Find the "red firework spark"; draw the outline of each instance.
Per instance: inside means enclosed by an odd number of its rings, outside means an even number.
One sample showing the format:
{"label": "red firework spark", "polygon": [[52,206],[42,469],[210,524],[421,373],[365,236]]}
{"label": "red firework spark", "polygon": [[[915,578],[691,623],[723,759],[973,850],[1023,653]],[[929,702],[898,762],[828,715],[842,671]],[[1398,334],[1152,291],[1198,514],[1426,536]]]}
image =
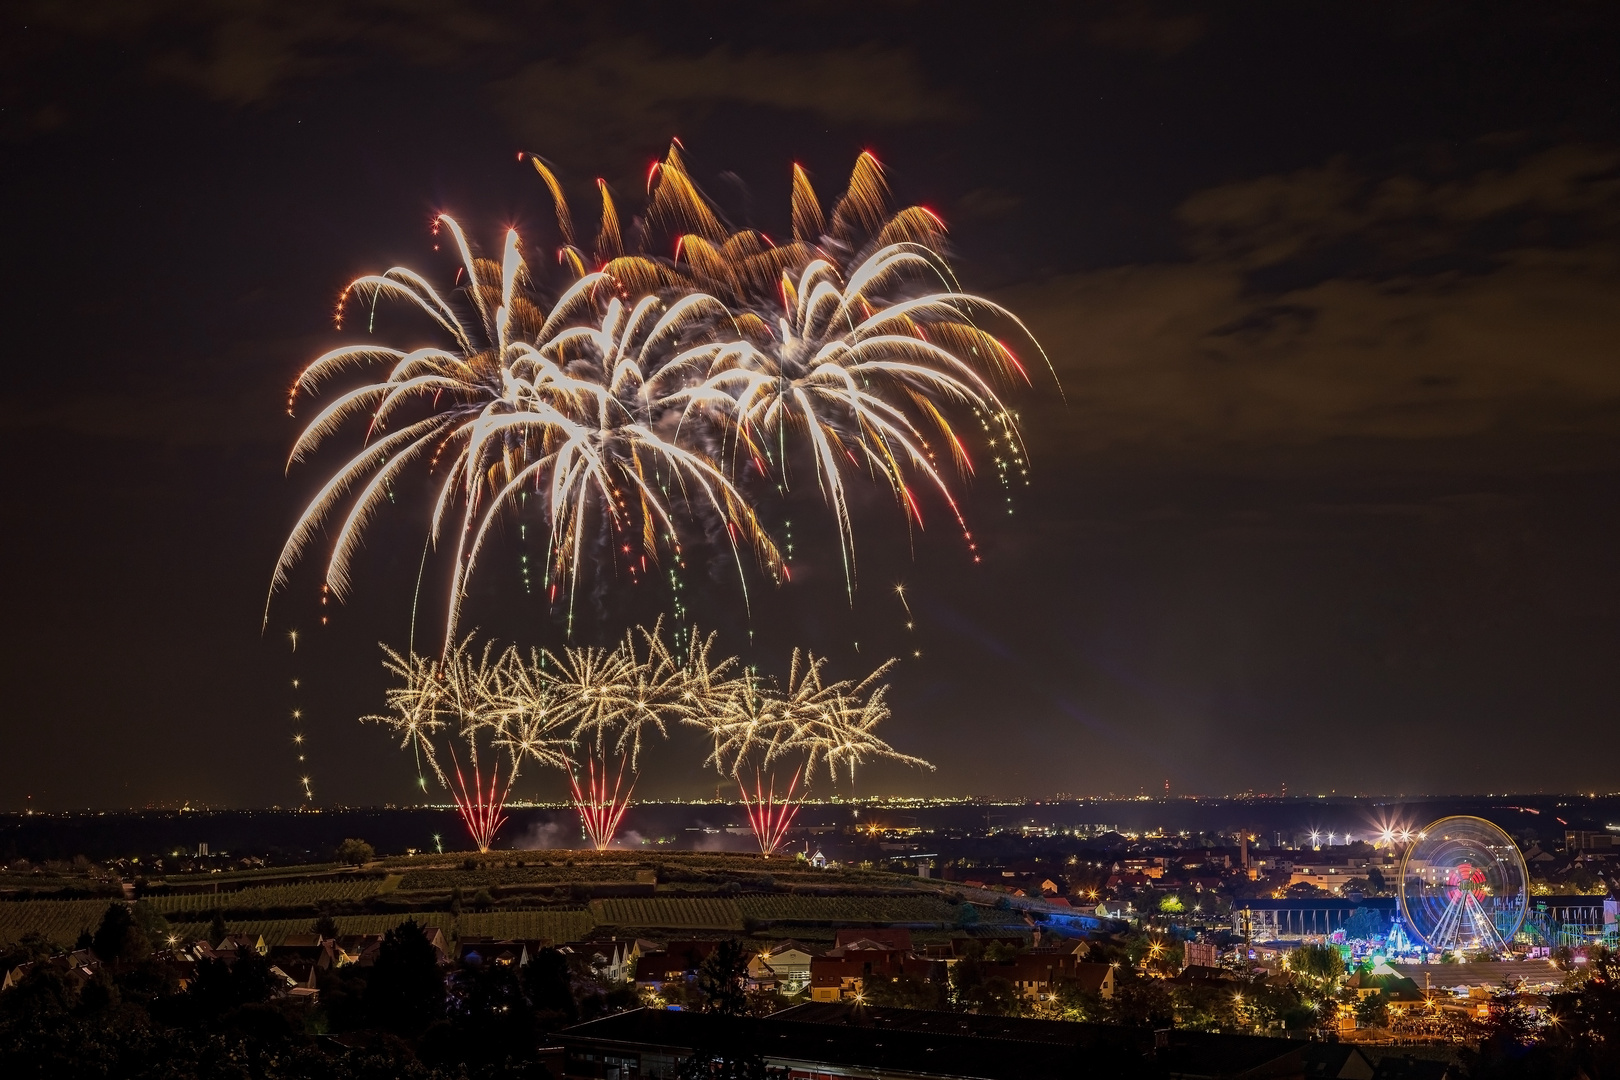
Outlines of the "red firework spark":
{"label": "red firework spark", "polygon": [[474,784],[469,794],[462,770],[451,749],[458,787],[452,794],[461,817],[479,851],[488,852],[498,830],[507,819],[503,809],[512,784],[510,775],[504,788],[499,784],[499,768],[494,769],[486,796],[483,788],[480,768],[474,761]]}
{"label": "red firework spark", "polygon": [[773,774],[768,791],[756,770],[756,786],[751,794],[739,779],[739,787],[750,825],[759,844],[762,855],[768,857],[777,851],[800,808],[794,797],[802,767],[793,776],[782,799],[778,801],[775,795],[775,778]]}
{"label": "red firework spark", "polygon": [[600,851],[608,848],[627,809],[634,782],[621,793],[625,759],[621,755],[618,774],[610,794],[606,783],[607,767],[604,761],[600,777],[595,767],[596,759],[592,755],[588,760],[588,786],[582,790],[576,774],[569,773],[574,804],[581,817],[583,828],[596,849]]}

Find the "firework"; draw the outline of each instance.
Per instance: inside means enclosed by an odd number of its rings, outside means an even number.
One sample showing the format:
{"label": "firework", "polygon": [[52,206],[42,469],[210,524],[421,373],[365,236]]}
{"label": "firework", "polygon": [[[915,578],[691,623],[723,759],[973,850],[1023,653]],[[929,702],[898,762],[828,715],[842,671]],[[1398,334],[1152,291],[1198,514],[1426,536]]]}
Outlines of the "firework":
{"label": "firework", "polygon": [[[518,707],[511,683],[516,651],[496,654],[491,643],[476,652],[469,638],[440,658],[402,655],[385,646],[385,667],[397,680],[387,693],[389,713],[362,718],[389,726],[417,756],[419,785],[427,788],[423,762],[451,796],[478,850],[487,852],[505,818],[504,807],[526,758],[555,765],[567,762],[566,741],[553,737],[549,716]],[[465,768],[455,748],[459,743],[467,759]],[[466,768],[473,772],[470,788],[466,776]]]}
{"label": "firework", "polygon": [[[713,638],[696,634],[686,664],[679,664],[664,637],[661,619],[650,629],[631,630],[615,648],[571,647],[557,653],[533,652],[521,676],[526,685],[540,689],[549,704],[553,724],[568,729],[570,742],[586,760],[588,778],[582,786],[574,763],[569,763],[570,785],[587,834],[598,849],[608,846],[627,806],[645,739],[667,737],[669,721],[687,720],[711,710],[710,702],[730,691],[724,675],[735,663],[731,658],[714,664],[710,657]],[[616,760],[618,779],[610,790],[606,782]],[[622,783],[627,766],[633,778],[629,788]]]}
{"label": "firework", "polygon": [[[579,647],[528,653],[464,639],[442,659],[400,654],[385,647],[385,666],[396,681],[387,694],[389,713],[365,718],[388,725],[417,756],[419,779],[425,790],[428,771],[451,796],[479,850],[488,850],[505,818],[504,808],[525,762],[564,770],[586,836],[598,850],[610,846],[629,804],[647,740],[666,737],[671,721],[703,728],[713,743],[707,762],[737,781],[763,854],[774,853],[795,816],[803,792],[818,769],[834,780],[877,757],[930,767],[879,739],[873,729],[889,716],[882,680],[894,663],[883,664],[860,682],[824,680],[825,660],[795,650],[785,683],[734,674],[735,658],[713,659],[714,636],[695,633],[686,662],[677,662],[659,622],[649,629],[637,627],[612,648]],[[788,759],[798,762],[780,797],[773,768]],[[740,779],[750,766],[756,774],[752,791]]]}
{"label": "firework", "polygon": [[735,662],[710,660],[713,637],[696,634],[687,664],[678,663],[664,638],[661,620],[650,629],[636,628],[613,648],[569,648],[556,653],[532,649],[526,657],[513,647],[498,652],[491,642],[477,649],[469,637],[440,659],[400,654],[385,647],[385,667],[395,679],[388,693],[389,714],[364,718],[388,725],[417,756],[419,781],[425,791],[429,771],[453,798],[479,850],[487,850],[504,819],[504,807],[524,763],[564,770],[587,837],[600,849],[609,845],[628,806],[645,740],[667,735],[667,723],[714,711],[733,691],[726,674]]}
{"label": "firework", "polygon": [[[1009,321],[1028,333],[1011,311],[959,289],[941,251],[945,227],[934,213],[918,206],[890,213],[886,181],[874,156],[863,153],[830,218],[824,216],[806,173],[794,166],[792,196],[794,242],[766,260],[753,250],[752,232],[734,234],[717,247],[688,237],[684,244],[697,286],[713,290],[753,313],[768,335],[760,348],[717,351],[701,383],[677,396],[711,411],[734,434],[734,454],[775,471],[787,487],[792,450],[801,447],[837,524],[848,589],[854,589],[854,539],[844,478],[847,471],[883,478],[906,515],[922,525],[921,507],[907,477],[914,474],[939,492],[961,529],[976,562],[979,556],[927,432],[935,432],[959,471],[973,472],[967,445],[947,415],[963,406],[982,420],[994,418],[1003,433],[990,439],[998,467],[1023,462],[1024,449],[1015,421],[989,380],[1030,380],[1011,348],[974,324],[975,312]],[[781,265],[775,279],[760,287],[763,269]],[[659,175],[685,178],[677,162]]]}
{"label": "firework", "polygon": [[[430,538],[437,544],[448,528],[455,553],[447,606],[446,648],[454,639],[461,598],[491,528],[518,496],[531,490],[545,501],[550,527],[551,599],[565,582],[571,606],[594,519],[603,525],[613,551],[641,551],[641,570],[676,540],[677,504],[697,508],[723,522],[741,575],[741,547],[750,543],[769,574],[775,574],[780,558],[743,497],[697,442],[685,444],[660,434],[660,423],[673,408],[664,391],[680,384],[693,364],[707,363],[737,344],[714,333],[732,322],[723,304],[704,294],[633,294],[637,275],[604,270],[583,275],[546,310],[535,293],[515,230],[508,233],[502,263],[475,258],[457,223],[440,216],[462,255],[472,316],[465,320],[423,277],[400,267],[351,284],[344,298],[401,300],[448,332],[455,346],[407,351],[367,344],[341,347],[315,360],[294,383],[293,400],[347,368],[389,365],[386,377],[341,394],[312,419],[294,444],[288,465],[303,460],[349,420],[367,416],[366,447],[343,464],[299,516],[273,573],[272,592],[281,585],[323,521],[349,500],[326,566],[327,582],[339,600],[350,590],[349,564],[367,523],[408,468],[423,463],[442,477],[430,517]],[[431,414],[390,431],[391,421],[416,407]]]}
{"label": "firework", "polygon": [[[428,535],[453,550],[444,643],[452,643],[465,586],[502,512],[531,492],[541,500],[548,523],[548,600],[564,589],[571,614],[583,565],[610,552],[635,579],[680,548],[678,522],[697,513],[722,523],[746,595],[743,547],[751,547],[768,579],[782,579],[783,561],[740,486],[748,469],[786,491],[795,461],[806,461],[836,521],[848,587],[854,589],[854,540],[845,476],[880,477],[910,520],[923,522],[915,479],[939,491],[978,560],[941,459],[971,474],[973,458],[950,413],[970,410],[980,421],[1001,472],[1025,465],[1017,424],[991,383],[1029,379],[1010,347],[974,323],[980,314],[1023,327],[1006,309],[959,289],[941,252],[945,228],[931,212],[915,206],[891,214],[882,170],[869,154],[860,156],[847,191],[825,216],[804,171],[795,166],[792,191],[793,241],[777,246],[755,230],[730,231],[698,191],[674,146],[652,176],[650,204],[631,251],[605,185],[594,254],[581,250],[560,183],[542,161],[531,159],[553,197],[563,241],[559,260],[573,278],[548,306],[512,230],[500,261],[478,258],[453,218],[436,219],[460,253],[462,286],[448,299],[416,272],[400,267],[354,281],[339,304],[340,317],[353,303],[403,302],[449,338],[447,346],[402,350],[364,342],[334,349],[311,363],[295,381],[288,407],[349,369],[388,369],[382,377],[339,394],[306,425],[288,460],[297,464],[350,421],[367,420],[364,446],[336,470],[294,524],[272,575],[272,595],[327,520],[346,507],[326,561],[326,584],[340,600],[351,591],[350,563],[370,520],[408,470],[424,465],[438,478]],[[673,257],[649,255],[647,244],[672,236]]]}
{"label": "firework", "polygon": [[[804,170],[794,166],[791,191],[792,240],[777,245],[759,231],[731,229],[697,189],[676,145],[650,175],[647,210],[627,232],[606,184],[593,246],[586,250],[554,172],[531,158],[555,203],[564,283],[549,290],[531,270],[517,232],[507,231],[500,260],[478,258],[457,222],[442,214],[435,222],[461,257],[454,291],[444,292],[403,266],[353,281],[338,303],[339,326],[351,306],[399,302],[438,328],[442,344],[406,350],[366,342],[339,347],[314,360],[294,382],[287,409],[352,370],[371,378],[330,398],[294,441],[288,468],[315,453],[339,430],[364,420],[362,447],[334,470],[290,530],[272,576],[272,598],[327,522],[334,523],[322,597],[349,595],[351,562],[372,518],[411,470],[427,469],[436,487],[427,522],[429,544],[452,551],[440,658],[391,652],[388,724],[416,755],[422,788],[430,771],[453,797],[480,849],[492,843],[524,761],[565,770],[588,838],[609,845],[627,807],[644,749],[674,722],[701,726],[712,739],[707,762],[738,781],[764,853],[776,849],[814,775],[849,776],[873,758],[929,767],[874,733],[889,714],[883,680],[893,661],[857,683],[823,681],[824,660],[795,651],[785,684],[732,675],[733,661],[710,662],[711,640],[692,635],[679,662],[657,626],[630,632],[615,646],[476,653],[456,632],[466,586],[503,515],[536,498],[546,523],[548,603],[566,602],[570,640],[580,575],[595,561],[640,582],[663,560],[683,566],[681,533],[695,519],[727,545],[747,602],[746,548],[769,581],[782,582],[788,570],[750,500],[758,490],[788,490],[807,471],[833,514],[850,597],[857,581],[847,479],[861,475],[888,488],[907,520],[922,526],[921,490],[935,489],[979,560],[949,477],[975,471],[962,416],[977,419],[1003,483],[1026,467],[1021,434],[997,387],[1031,381],[1012,348],[977,323],[982,317],[1025,329],[1011,312],[959,288],[944,254],[945,226],[924,207],[891,210],[884,172],[871,154],[860,155],[845,193],[825,212]],[[779,801],[773,768],[797,763]],[[746,767],[756,773],[752,793],[740,781]]]}
{"label": "firework", "polygon": [[745,810],[762,854],[767,858],[776,852],[801,808],[794,798],[800,776],[795,772],[780,800],[776,798],[775,778],[773,774],[768,789],[757,771],[752,792],[739,780],[739,785]]}
{"label": "firework", "polygon": [[599,852],[610,847],[619,825],[628,808],[630,795],[634,785],[633,777],[630,789],[623,789],[624,759],[620,759],[619,770],[610,792],[607,783],[607,769],[604,762],[600,775],[597,770],[598,764],[596,757],[592,756],[587,759],[588,778],[582,787],[577,773],[570,771],[569,778],[572,796],[586,836]]}
{"label": "firework", "polygon": [[[787,681],[780,686],[771,681],[746,678],[733,680],[706,699],[706,706],[687,722],[702,727],[710,737],[712,750],[705,762],[737,781],[752,828],[764,854],[773,854],[790,826],[804,792],[818,768],[825,768],[831,781],[846,772],[852,781],[857,767],[873,759],[887,759],[929,769],[927,761],[900,752],[875,735],[875,727],[890,715],[885,700],[887,688],[879,683],[896,662],[886,662],[860,682],[823,680],[824,659],[794,650]],[[776,774],[770,772],[768,784],[761,774],[779,761],[798,761],[782,799],[776,798]],[[752,792],[740,778],[749,766],[756,771]]]}

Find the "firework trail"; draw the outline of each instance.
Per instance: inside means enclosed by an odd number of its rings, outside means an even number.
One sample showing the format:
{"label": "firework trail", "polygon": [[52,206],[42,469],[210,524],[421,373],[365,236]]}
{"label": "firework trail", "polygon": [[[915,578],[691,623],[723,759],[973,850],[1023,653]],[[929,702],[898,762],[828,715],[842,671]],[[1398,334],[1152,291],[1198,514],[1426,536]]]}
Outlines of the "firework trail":
{"label": "firework trail", "polygon": [[776,853],[798,814],[801,805],[795,800],[800,774],[796,770],[781,799],[777,800],[774,773],[768,788],[757,770],[752,791],[739,780],[739,788],[751,828],[759,844],[761,854],[767,858]]}
{"label": "firework trail", "polygon": [[[779,846],[818,767],[824,767],[832,781],[845,771],[852,781],[857,767],[872,759],[885,759],[932,769],[925,760],[901,753],[875,735],[875,727],[890,715],[884,700],[887,688],[878,684],[896,662],[886,662],[859,683],[823,681],[824,660],[795,650],[785,684],[745,677],[732,680],[705,699],[705,707],[688,722],[705,729],[713,748],[705,762],[737,782],[762,854],[771,855]],[[798,761],[784,795],[778,800],[774,772],[766,784],[761,773],[784,759]],[[756,774],[752,791],[740,778],[751,765]]]}
{"label": "firework trail", "polygon": [[[367,342],[342,346],[315,359],[294,382],[287,409],[351,371],[371,372],[370,379],[333,395],[304,427],[289,455],[289,469],[349,425],[365,425],[359,450],[336,468],[293,525],[272,573],[271,599],[328,521],[334,523],[322,595],[348,596],[352,560],[371,521],[410,470],[425,469],[437,485],[428,519],[428,547],[453,551],[439,658],[388,652],[390,714],[380,717],[416,755],[455,801],[481,850],[493,842],[523,762],[564,769],[591,842],[609,844],[623,816],[647,741],[666,738],[670,722],[697,725],[711,736],[710,764],[739,782],[764,852],[775,850],[815,774],[849,775],[874,758],[931,767],[896,750],[874,732],[888,716],[884,664],[860,683],[823,681],[824,660],[795,651],[785,684],[733,675],[734,660],[710,661],[711,640],[692,633],[679,662],[657,626],[630,632],[614,647],[479,653],[456,633],[466,587],[498,522],[533,497],[546,519],[548,603],[566,602],[570,633],[581,574],[603,552],[639,581],[663,560],[681,566],[681,532],[695,521],[727,545],[747,601],[746,548],[769,580],[780,584],[788,570],[751,501],[752,492],[786,491],[807,472],[834,517],[850,599],[856,584],[850,478],[887,486],[906,520],[922,527],[922,490],[937,491],[979,561],[950,479],[975,472],[962,415],[976,418],[1003,483],[1026,464],[1016,418],[1001,399],[1001,388],[1031,381],[1012,348],[977,323],[985,318],[1027,331],[1011,312],[959,288],[944,254],[945,226],[924,207],[891,211],[884,172],[870,153],[859,156],[846,192],[825,211],[802,167],[792,169],[792,240],[778,245],[758,231],[728,227],[690,179],[678,144],[651,173],[647,209],[626,232],[611,192],[600,181],[601,222],[587,251],[553,170],[531,158],[556,207],[564,283],[549,290],[533,274],[516,231],[508,231],[499,261],[478,257],[452,217],[435,219],[461,258],[455,291],[446,294],[403,266],[355,280],[339,300],[339,326],[350,304],[401,303],[437,328],[442,344],[406,350]],[[797,762],[780,802],[771,768]],[[752,795],[740,779],[748,766],[756,772]]]}
{"label": "firework trail", "polygon": [[[385,715],[364,718],[387,725],[419,757],[453,799],[479,851],[488,850],[505,818],[504,809],[525,762],[564,771],[587,838],[599,849],[609,846],[628,807],[646,740],[666,737],[671,721],[703,729],[713,744],[707,761],[737,782],[763,853],[774,853],[790,825],[813,774],[823,768],[831,780],[879,757],[928,768],[923,760],[900,753],[873,732],[888,715],[880,682],[894,664],[890,661],[859,682],[823,680],[824,660],[795,650],[785,683],[736,674],[736,658],[713,659],[713,635],[696,634],[687,663],[677,663],[659,624],[631,631],[615,648],[569,648],[558,654],[534,650],[527,655],[464,638],[443,659],[400,654],[385,647],[385,667],[394,678]],[[772,767],[789,758],[798,763],[780,798]],[[746,767],[756,772],[753,791],[741,781]]]}
{"label": "firework trail", "polygon": [[[385,668],[396,680],[387,692],[389,713],[361,718],[387,726],[424,762],[451,796],[478,850],[487,852],[505,818],[504,807],[526,758],[549,764],[567,763],[567,741],[556,736],[548,717],[517,706],[510,680],[516,651],[509,649],[497,656],[489,643],[477,652],[468,638],[440,658],[402,655],[384,646]],[[456,747],[459,743],[473,775],[470,788]],[[449,770],[441,763],[441,757],[449,757]]]}
{"label": "firework trail", "polygon": [[[271,590],[279,589],[323,522],[348,500],[326,567],[326,580],[339,600],[350,590],[349,565],[365,527],[407,469],[421,463],[442,477],[429,521],[435,544],[449,536],[455,555],[447,604],[445,648],[453,643],[464,586],[501,511],[527,490],[542,497],[549,513],[552,601],[563,582],[572,605],[593,519],[627,552],[639,546],[644,567],[676,540],[676,501],[707,511],[724,524],[741,575],[743,546],[750,545],[768,574],[775,575],[780,558],[739,491],[702,449],[667,438],[657,430],[671,408],[665,390],[680,385],[691,367],[737,346],[713,333],[732,321],[722,304],[705,294],[634,294],[624,268],[587,273],[569,286],[547,310],[535,296],[516,232],[509,231],[501,263],[475,258],[457,223],[440,216],[462,256],[472,314],[466,319],[420,275],[401,267],[359,279],[344,294],[366,300],[396,299],[424,314],[453,339],[453,347],[403,350],[368,344],[341,347],[318,358],[296,380],[289,404],[347,368],[388,366],[385,377],[339,395],[310,421],[294,444],[288,466],[305,458],[348,421],[367,417],[365,448],[341,465],[299,517],[277,561]],[[391,422],[414,407],[430,414],[390,430]]]}
{"label": "firework trail", "polygon": [[[805,172],[795,165],[792,186],[793,240],[777,246],[757,230],[730,230],[691,181],[677,145],[652,173],[645,225],[628,241],[606,185],[594,253],[582,249],[559,181],[542,161],[530,158],[555,202],[567,283],[548,306],[514,231],[508,231],[500,261],[478,258],[453,218],[436,219],[461,256],[460,289],[449,297],[403,266],[360,278],[344,290],[338,319],[353,302],[398,301],[432,322],[449,343],[407,351],[367,342],[339,347],[314,360],[295,381],[287,407],[351,369],[382,371],[381,377],[338,394],[311,419],[293,445],[288,467],[307,458],[344,425],[365,419],[363,448],[338,467],[294,524],[272,574],[272,597],[327,520],[341,516],[325,566],[326,585],[341,600],[351,591],[350,565],[365,529],[408,470],[423,466],[438,478],[428,537],[453,551],[443,647],[454,643],[463,594],[495,523],[526,494],[540,498],[548,524],[548,601],[565,589],[570,621],[584,563],[604,549],[638,575],[679,549],[679,525],[697,514],[722,525],[746,597],[743,547],[750,547],[768,579],[780,582],[786,569],[743,489],[745,473],[785,491],[804,462],[835,517],[848,590],[853,594],[856,567],[846,478],[862,474],[887,486],[910,521],[923,522],[917,481],[938,491],[979,560],[948,479],[945,457],[965,476],[974,471],[967,440],[948,416],[965,409],[979,419],[1000,470],[1025,464],[1017,423],[992,384],[1029,381],[1012,349],[974,322],[981,315],[1023,327],[1009,311],[959,288],[942,253],[944,225],[923,207],[889,212],[887,185],[875,157],[861,154],[846,192],[825,215]],[[672,240],[672,257],[648,253],[658,239]]]}
{"label": "firework trail", "polygon": [[583,830],[595,849],[599,851],[608,849],[629,806],[630,795],[634,785],[633,777],[630,790],[623,787],[625,761],[621,756],[619,770],[611,791],[607,784],[607,769],[604,762],[600,776],[597,772],[597,758],[591,755],[587,761],[588,778],[582,787],[577,773],[570,772],[569,779],[572,796],[581,820]]}

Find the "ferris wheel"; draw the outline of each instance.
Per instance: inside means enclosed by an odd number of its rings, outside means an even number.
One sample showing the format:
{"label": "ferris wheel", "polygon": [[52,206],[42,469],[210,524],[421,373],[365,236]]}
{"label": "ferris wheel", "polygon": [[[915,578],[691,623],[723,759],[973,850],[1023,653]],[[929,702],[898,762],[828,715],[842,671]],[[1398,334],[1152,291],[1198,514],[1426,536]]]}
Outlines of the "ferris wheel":
{"label": "ferris wheel", "polygon": [[1403,856],[1399,880],[1400,907],[1407,922],[1429,949],[1438,952],[1482,950],[1494,954],[1504,953],[1520,927],[1527,911],[1528,873],[1516,843],[1501,829],[1486,820],[1471,816],[1454,816],[1438,820],[1419,832]]}

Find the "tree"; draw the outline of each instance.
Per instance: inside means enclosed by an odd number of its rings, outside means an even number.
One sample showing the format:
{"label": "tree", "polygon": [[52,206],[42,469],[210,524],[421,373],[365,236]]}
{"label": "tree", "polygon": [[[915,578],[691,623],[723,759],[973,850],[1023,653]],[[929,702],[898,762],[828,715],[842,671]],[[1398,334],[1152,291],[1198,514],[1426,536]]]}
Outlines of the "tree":
{"label": "tree", "polygon": [[743,1016],[748,1014],[748,1003],[744,985],[749,958],[741,942],[735,939],[728,939],[721,942],[700,964],[697,975],[698,988],[704,999],[703,1011],[730,1016]]}
{"label": "tree", "polygon": [[423,1039],[424,1057],[447,1066],[469,1066],[471,1071],[531,1057],[539,1037],[535,1014],[518,969],[510,965],[486,962],[463,967],[454,978],[449,1004],[449,1022],[434,1025]]}
{"label": "tree", "polygon": [[1381,990],[1361,999],[1356,1003],[1355,1010],[1356,1021],[1363,1027],[1385,1027],[1388,1023],[1388,1015],[1387,1000]]}
{"label": "tree", "polygon": [[240,951],[234,962],[212,957],[199,961],[189,991],[189,998],[203,1016],[216,1017],[241,1006],[266,1001],[270,996],[275,985],[268,960],[249,949]]}
{"label": "tree", "polygon": [[217,947],[229,932],[221,912],[217,910],[213,913],[208,934],[208,940],[211,945]]}
{"label": "tree", "polygon": [[948,1007],[949,999],[947,988],[909,973],[902,973],[892,977],[877,975],[868,976],[863,981],[862,997],[866,1003],[874,1006],[932,1010],[942,1010]]}
{"label": "tree", "polygon": [[446,993],[444,978],[439,968],[437,952],[414,920],[408,920],[386,934],[367,982],[366,1003],[373,1018],[382,1025],[404,1033],[419,1033],[444,1016]]}
{"label": "tree", "polygon": [[1381,941],[1388,935],[1390,923],[1388,918],[1373,908],[1357,907],[1342,926],[1347,939],[1366,941]]}
{"label": "tree", "polygon": [[120,961],[137,961],[144,958],[151,950],[145,936],[136,925],[128,906],[119,901],[109,906],[92,938],[92,949],[103,962],[111,964]]}
{"label": "tree", "polygon": [[154,949],[166,946],[171,929],[170,924],[156,909],[153,905],[145,901],[137,901],[133,906],[132,919],[139,932],[145,937],[149,945]]}
{"label": "tree", "polygon": [[757,1054],[729,1047],[722,1051],[707,1048],[696,1050],[692,1055],[677,1062],[675,1069],[675,1080],[766,1080],[767,1070],[763,1057]]}
{"label": "tree", "polygon": [[1321,988],[1330,988],[1345,972],[1343,957],[1337,947],[1327,944],[1306,944],[1288,954],[1288,965],[1297,975]]}
{"label": "tree", "polygon": [[1172,1026],[1174,1014],[1174,1002],[1163,979],[1141,977],[1121,968],[1116,974],[1115,994],[1106,1003],[1108,1022],[1138,1026]]}
{"label": "tree", "polygon": [[951,990],[957,1006],[979,1013],[1014,1016],[1024,1012],[1024,1000],[1011,981],[990,971],[981,959],[979,952],[975,950],[952,965],[950,973]]}
{"label": "tree", "polygon": [[375,857],[374,848],[364,840],[351,838],[343,841],[339,846],[336,853],[339,861],[356,866],[372,861]]}
{"label": "tree", "polygon": [[338,922],[328,913],[322,913],[314,924],[312,930],[322,940],[336,938],[340,932]]}
{"label": "tree", "polygon": [[539,950],[524,970],[525,989],[534,1008],[543,1015],[549,1014],[559,1025],[577,1019],[578,1012],[566,959],[558,949],[548,947]]}
{"label": "tree", "polygon": [[[22,963],[36,961],[51,956],[56,952],[56,947],[44,934],[36,930],[31,930],[26,933],[7,950],[5,962],[8,969]],[[84,947],[91,947],[87,943]]]}

